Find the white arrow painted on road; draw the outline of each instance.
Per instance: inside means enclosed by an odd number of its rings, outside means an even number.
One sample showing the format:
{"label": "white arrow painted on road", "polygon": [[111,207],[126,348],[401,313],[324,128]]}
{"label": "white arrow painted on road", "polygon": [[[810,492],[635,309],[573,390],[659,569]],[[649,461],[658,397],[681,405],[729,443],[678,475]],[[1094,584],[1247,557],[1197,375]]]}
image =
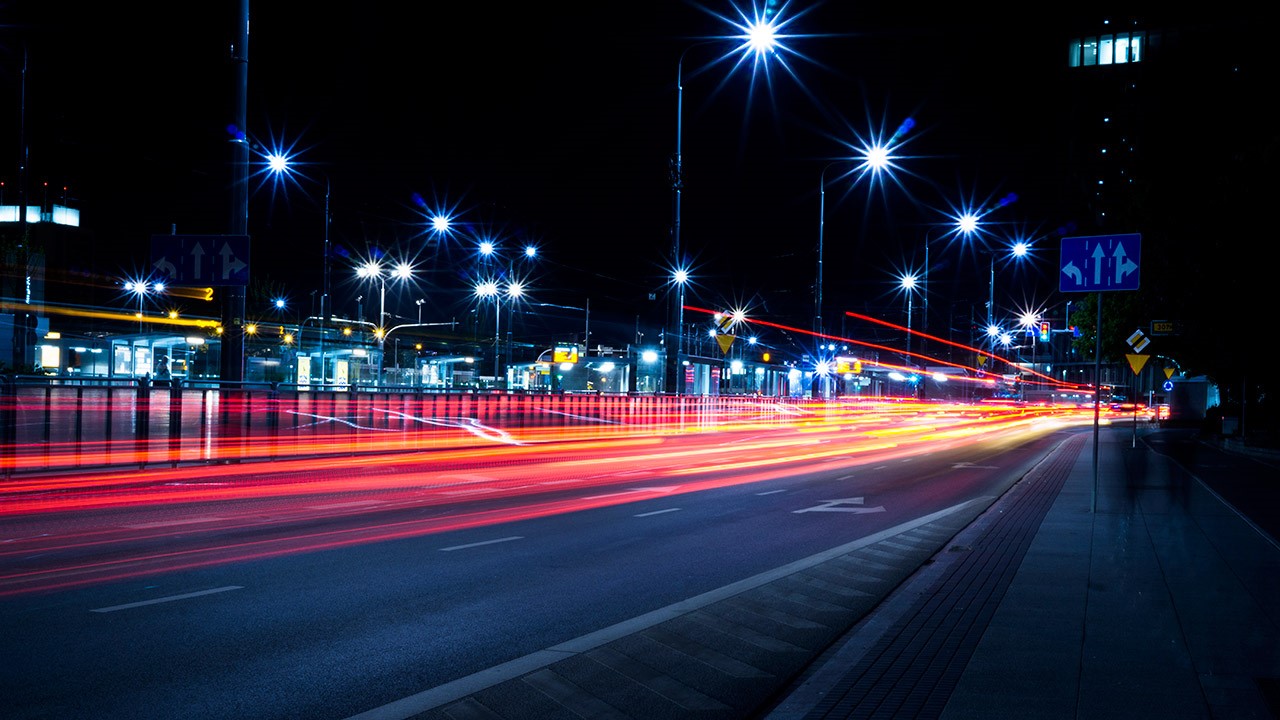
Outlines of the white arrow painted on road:
{"label": "white arrow painted on road", "polygon": [[877,506],[872,508],[854,507],[843,507],[849,505],[861,505],[865,502],[863,497],[850,498],[824,501],[821,505],[794,511],[792,513],[819,512],[848,512],[858,514],[885,512],[884,506]]}

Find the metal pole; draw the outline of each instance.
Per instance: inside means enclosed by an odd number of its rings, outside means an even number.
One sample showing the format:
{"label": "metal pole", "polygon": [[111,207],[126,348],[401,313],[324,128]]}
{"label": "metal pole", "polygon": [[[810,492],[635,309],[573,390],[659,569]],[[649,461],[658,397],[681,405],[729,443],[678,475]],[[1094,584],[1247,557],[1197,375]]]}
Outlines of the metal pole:
{"label": "metal pole", "polygon": [[[247,127],[249,8],[249,0],[240,0],[239,17],[237,24],[238,35],[232,49],[233,60],[236,70],[236,84],[235,133],[232,138],[233,169],[230,231],[232,235],[248,236],[248,209],[250,140]],[[221,357],[221,380],[235,382],[243,380],[245,343],[243,329],[245,309],[245,286],[229,286],[224,297],[222,323],[224,328]]]}
{"label": "metal pole", "polygon": [[995,255],[993,251],[991,258],[989,288],[989,298],[987,308],[987,327],[990,328],[993,323],[994,297],[994,263]]}
{"label": "metal pole", "polygon": [[500,367],[500,297],[495,293],[495,321],[494,372],[494,386],[497,387],[499,375]]}
{"label": "metal pole", "polygon": [[[825,208],[825,171],[832,166],[828,163],[820,175],[819,231],[818,236],[816,277],[815,282],[815,316],[814,320],[815,346],[819,351],[815,353],[815,362],[821,357],[820,349],[823,337],[822,304],[824,244]],[[825,377],[815,376],[814,382],[816,386],[810,389],[814,399],[824,395],[822,387],[825,383]]]}
{"label": "metal pole", "polygon": [[1095,333],[1095,395],[1092,466],[1093,470],[1093,486],[1091,494],[1091,513],[1096,512],[1097,502],[1098,474],[1099,446],[1099,430],[1101,378],[1101,339],[1102,317],[1102,295],[1100,292],[1095,294],[1097,307]]}
{"label": "metal pole", "polygon": [[384,363],[385,341],[385,326],[384,322],[385,314],[385,279],[380,276],[380,312],[375,327],[378,339],[379,361],[377,376],[377,385],[382,386],[382,374]]}
{"label": "metal pole", "polygon": [[330,201],[331,187],[329,179],[326,175],[326,189],[324,211],[323,251],[322,274],[322,292],[320,304],[319,347],[319,379],[322,386],[326,381],[325,364],[325,334],[326,308],[330,290],[330,240],[329,235],[330,217]]}
{"label": "metal pole", "polygon": [[[678,60],[676,85],[677,91],[676,147],[671,170],[673,194],[673,212],[674,216],[672,232],[674,273],[679,271],[683,268],[681,237],[681,210],[683,181],[682,168],[683,94],[682,72],[684,57],[690,48],[686,48]],[[674,307],[676,337],[673,349],[668,339],[668,366],[671,370],[672,390],[678,395],[683,394],[680,379],[681,364],[680,360],[683,330],[683,283],[677,283],[676,309]]]}
{"label": "metal pole", "polygon": [[911,356],[912,322],[912,297],[913,293],[912,288],[908,288],[907,291],[908,306],[907,311],[907,330],[906,345],[907,355],[906,359],[908,364],[912,363]]}
{"label": "metal pole", "polygon": [[825,172],[831,166],[829,165],[824,168],[820,177],[819,231],[818,236],[816,277],[815,284],[815,316],[814,325],[816,341],[820,343],[823,332],[822,313],[823,266],[824,244],[825,209]]}

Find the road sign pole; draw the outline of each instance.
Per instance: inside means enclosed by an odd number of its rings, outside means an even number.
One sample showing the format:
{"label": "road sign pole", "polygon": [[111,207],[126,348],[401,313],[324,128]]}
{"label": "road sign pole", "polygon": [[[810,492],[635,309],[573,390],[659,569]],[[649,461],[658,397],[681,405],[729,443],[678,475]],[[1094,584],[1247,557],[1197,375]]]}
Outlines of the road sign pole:
{"label": "road sign pole", "polygon": [[1091,493],[1091,513],[1096,513],[1098,482],[1099,441],[1100,399],[1101,385],[1101,344],[1102,314],[1102,292],[1096,293],[1097,307],[1095,333],[1095,409],[1093,432],[1093,454],[1092,458],[1093,474],[1093,485]]}

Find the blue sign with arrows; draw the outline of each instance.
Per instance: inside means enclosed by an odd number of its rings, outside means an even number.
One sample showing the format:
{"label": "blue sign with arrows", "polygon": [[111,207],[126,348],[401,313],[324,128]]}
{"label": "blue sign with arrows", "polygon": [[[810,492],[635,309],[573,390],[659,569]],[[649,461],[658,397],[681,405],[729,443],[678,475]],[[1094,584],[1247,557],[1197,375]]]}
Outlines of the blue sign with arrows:
{"label": "blue sign with arrows", "polygon": [[151,237],[153,277],[174,286],[246,286],[249,278],[249,237],[240,235],[155,235]]}
{"label": "blue sign with arrows", "polygon": [[1068,292],[1133,291],[1138,289],[1140,276],[1141,234],[1123,234],[1117,235],[1075,237],[1063,238],[1061,242],[1060,292]]}

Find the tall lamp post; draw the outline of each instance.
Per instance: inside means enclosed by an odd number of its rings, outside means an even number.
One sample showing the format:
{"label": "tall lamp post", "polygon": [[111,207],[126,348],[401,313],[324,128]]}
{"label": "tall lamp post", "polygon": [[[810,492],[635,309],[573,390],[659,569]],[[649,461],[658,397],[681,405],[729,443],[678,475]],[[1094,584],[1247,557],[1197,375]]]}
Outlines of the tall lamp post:
{"label": "tall lamp post", "polygon": [[908,273],[901,278],[900,286],[907,295],[907,335],[906,340],[907,362],[910,363],[911,344],[912,332],[912,313],[913,297],[917,283],[917,277],[912,273]]}
{"label": "tall lamp post", "polygon": [[[923,328],[927,333],[929,321],[929,277],[931,269],[930,248],[933,241],[932,234],[938,227],[930,229],[926,234],[924,245],[924,268],[922,280],[923,308]],[[977,232],[979,225],[979,218],[971,213],[964,213],[955,219],[954,227],[950,227],[938,241],[954,233],[966,238]]]}
{"label": "tall lamp post", "polygon": [[139,325],[139,338],[134,343],[132,355],[133,375],[138,375],[137,365],[138,344],[141,340],[141,336],[144,331],[144,309],[143,305],[145,297],[151,293],[161,294],[165,289],[165,284],[160,282],[153,283],[144,280],[140,281],[125,281],[124,289],[135,294],[138,302],[137,316]]}
{"label": "tall lamp post", "polygon": [[[987,305],[987,328],[995,327],[994,320],[994,288],[995,270],[997,254],[994,249],[987,252],[990,256],[989,285],[989,291]],[[1008,247],[1008,258],[1014,261],[1018,261],[1028,256],[1030,252],[1030,244],[1023,240],[1017,240]]]}
{"label": "tall lamp post", "polygon": [[357,276],[362,279],[377,279],[379,283],[380,297],[378,320],[374,324],[374,334],[378,341],[379,357],[377,380],[378,385],[382,385],[382,369],[384,362],[384,350],[386,333],[385,316],[385,295],[388,275],[393,279],[402,281],[410,279],[413,274],[412,266],[404,262],[400,262],[385,272],[380,264],[374,261],[370,261],[357,268]]}
{"label": "tall lamp post", "polygon": [[[737,50],[744,56],[740,64],[753,57],[756,63],[760,63],[780,47],[777,31],[781,23],[778,18],[766,19],[757,17],[742,25],[734,24],[743,33],[738,36],[700,41],[687,46],[680,54],[677,65],[676,87],[677,91],[677,110],[675,152],[671,160],[670,175],[673,194],[672,256],[673,272],[686,273],[687,268],[684,258],[681,234],[681,221],[683,178],[683,68],[686,55],[696,47],[734,39],[742,41]],[[674,378],[679,377],[681,370],[680,350],[683,344],[683,282],[677,282],[677,290],[671,318],[675,325],[675,349],[668,348],[667,356],[668,374]],[[683,394],[682,380],[676,380],[676,394]]]}
{"label": "tall lamp post", "polygon": [[[825,334],[825,330],[822,316],[823,306],[825,207],[826,172],[833,166],[846,163],[857,163],[853,169],[845,172],[842,178],[854,173],[859,181],[868,174],[875,175],[891,166],[891,160],[888,147],[878,144],[873,144],[859,149],[860,154],[854,157],[835,160],[827,164],[820,173],[819,192],[819,222],[816,265],[816,276],[814,285],[815,307],[814,323],[815,347],[820,348]],[[827,376],[823,375],[820,381],[825,383]]]}
{"label": "tall lamp post", "polygon": [[[249,161],[250,147],[247,131],[249,8],[249,0],[240,0],[236,25],[236,37],[231,49],[234,63],[236,99],[234,122],[235,131],[231,133],[232,155],[231,210],[229,228],[232,236],[248,236]],[[222,325],[226,330],[221,339],[220,376],[223,381],[238,382],[244,380],[245,340],[243,332],[246,295],[245,286],[227,286],[223,299]]]}
{"label": "tall lamp post", "polygon": [[[475,296],[481,300],[492,299],[494,303],[495,313],[494,352],[494,381],[496,386],[501,375],[501,300],[503,292],[499,287],[498,281],[486,280],[477,284],[474,289]],[[522,283],[512,282],[507,285],[505,292],[508,298],[513,301],[524,293]]]}

